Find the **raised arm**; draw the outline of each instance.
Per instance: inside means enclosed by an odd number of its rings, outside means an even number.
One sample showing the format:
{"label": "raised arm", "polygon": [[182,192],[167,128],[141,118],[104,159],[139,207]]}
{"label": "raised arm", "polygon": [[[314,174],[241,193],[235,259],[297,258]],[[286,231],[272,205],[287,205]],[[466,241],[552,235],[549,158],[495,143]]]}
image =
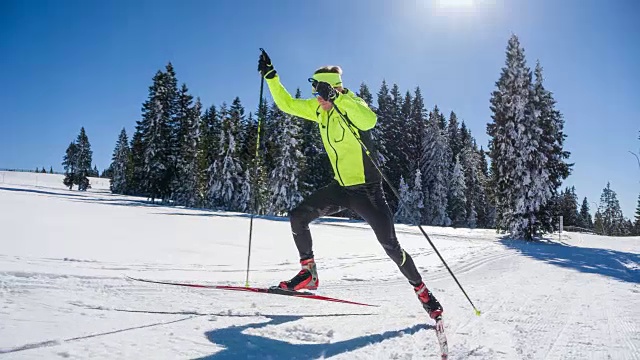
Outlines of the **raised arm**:
{"label": "raised arm", "polygon": [[267,78],[267,83],[275,103],[283,112],[309,120],[318,122],[316,112],[319,103],[314,99],[299,99],[293,98],[290,94],[284,87],[280,81],[279,76],[277,74],[271,78]]}
{"label": "raised arm", "polygon": [[309,120],[318,122],[316,112],[318,106],[316,99],[294,99],[282,84],[272,63],[270,58],[264,49],[261,49],[261,53],[258,64],[258,70],[263,77],[267,82],[269,89],[276,104],[283,112]]}

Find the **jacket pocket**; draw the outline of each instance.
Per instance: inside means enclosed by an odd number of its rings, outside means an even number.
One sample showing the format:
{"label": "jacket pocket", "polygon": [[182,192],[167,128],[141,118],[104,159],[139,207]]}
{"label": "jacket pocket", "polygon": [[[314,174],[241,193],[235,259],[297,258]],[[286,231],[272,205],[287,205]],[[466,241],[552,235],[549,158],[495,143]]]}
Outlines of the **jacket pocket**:
{"label": "jacket pocket", "polygon": [[333,139],[335,143],[342,142],[344,139],[345,134],[346,130],[342,125],[343,124],[339,121],[336,123],[339,125],[339,129],[333,134],[331,135],[335,138]]}

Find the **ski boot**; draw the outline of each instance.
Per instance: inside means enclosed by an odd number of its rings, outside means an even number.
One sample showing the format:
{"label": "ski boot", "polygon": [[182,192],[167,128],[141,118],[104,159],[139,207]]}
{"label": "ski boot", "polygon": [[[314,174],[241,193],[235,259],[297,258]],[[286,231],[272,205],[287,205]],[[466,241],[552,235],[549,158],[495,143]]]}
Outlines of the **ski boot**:
{"label": "ski boot", "polygon": [[279,282],[278,288],[295,291],[302,290],[316,290],[319,284],[319,281],[316,268],[316,265],[313,258],[300,261],[302,268],[291,280]]}
{"label": "ski boot", "polygon": [[432,319],[436,320],[436,323],[442,319],[443,308],[433,294],[427,289],[427,288],[423,281],[420,285],[414,287],[414,291],[415,291],[424,308]]}

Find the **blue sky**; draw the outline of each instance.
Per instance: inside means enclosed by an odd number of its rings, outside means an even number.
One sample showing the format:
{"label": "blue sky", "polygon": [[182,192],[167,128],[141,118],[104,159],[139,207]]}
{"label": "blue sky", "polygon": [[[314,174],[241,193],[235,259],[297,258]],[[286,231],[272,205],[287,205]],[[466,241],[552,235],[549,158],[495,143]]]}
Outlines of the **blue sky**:
{"label": "blue sky", "polygon": [[640,168],[630,151],[639,152],[640,108],[640,42],[640,24],[635,17],[640,11],[640,3],[632,0],[538,0],[415,0],[397,1],[365,0],[333,1],[329,3],[287,0],[277,1],[166,1],[2,0],[0,8],[0,168],[52,167],[58,171],[66,148],[84,125],[92,145],[95,163],[101,171],[108,166],[119,131],[124,127],[131,136],[154,73],[172,61],[179,79],[207,106],[231,101],[238,95],[250,112],[257,107],[260,78],[255,70],[260,47],[267,49],[287,88],[307,90],[306,80],[314,68],[329,63],[343,66],[346,86],[356,88],[365,81],[375,94],[383,80],[398,84],[403,93],[420,85],[427,106],[437,105],[448,114],[452,109],[468,126],[480,145],[487,146],[486,124],[490,121],[489,99],[504,63],[506,43],[512,32],[519,36],[531,68],[538,59],[544,68],[547,88],[554,92],[558,109],[565,115],[566,149],[571,152],[575,170],[565,184],[575,186],[578,196],[597,203],[608,180],[617,193],[625,215],[632,218],[640,191]]}

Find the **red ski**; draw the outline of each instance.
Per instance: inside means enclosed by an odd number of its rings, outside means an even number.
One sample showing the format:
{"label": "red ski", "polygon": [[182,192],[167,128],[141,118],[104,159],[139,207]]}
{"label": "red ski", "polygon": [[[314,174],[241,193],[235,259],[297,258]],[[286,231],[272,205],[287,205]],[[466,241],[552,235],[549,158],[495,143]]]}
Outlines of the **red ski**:
{"label": "red ski", "polygon": [[276,287],[264,288],[235,286],[213,285],[186,283],[159,281],[126,276],[128,279],[136,281],[159,284],[189,287],[210,289],[225,290],[240,291],[272,294],[290,296],[318,300],[342,303],[373,307],[379,307],[379,305],[375,305],[322,296],[307,292],[295,291],[283,289]]}

